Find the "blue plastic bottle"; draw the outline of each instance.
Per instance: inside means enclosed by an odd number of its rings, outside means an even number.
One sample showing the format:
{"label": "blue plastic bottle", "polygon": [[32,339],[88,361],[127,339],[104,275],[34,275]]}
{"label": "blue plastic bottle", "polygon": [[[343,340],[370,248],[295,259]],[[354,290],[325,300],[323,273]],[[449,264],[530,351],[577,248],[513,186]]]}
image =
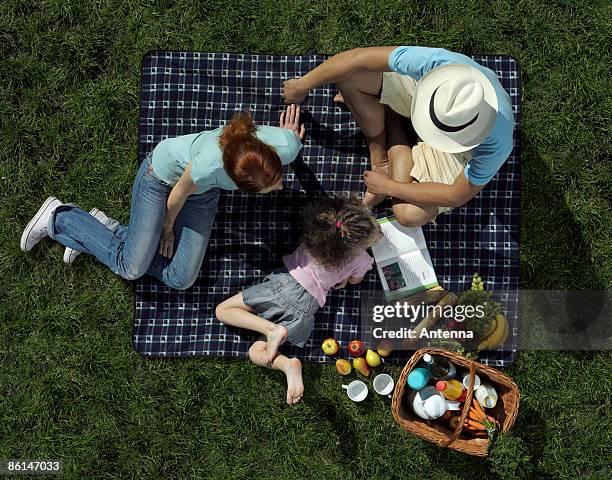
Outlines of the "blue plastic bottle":
{"label": "blue plastic bottle", "polygon": [[407,381],[408,386],[414,390],[419,390],[426,386],[431,378],[431,374],[428,369],[424,368],[415,368],[410,372],[408,376]]}

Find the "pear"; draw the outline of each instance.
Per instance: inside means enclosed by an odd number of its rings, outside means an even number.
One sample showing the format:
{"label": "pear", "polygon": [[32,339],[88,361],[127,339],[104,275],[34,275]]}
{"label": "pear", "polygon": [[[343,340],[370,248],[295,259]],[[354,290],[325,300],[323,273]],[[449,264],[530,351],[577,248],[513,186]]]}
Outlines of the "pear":
{"label": "pear", "polygon": [[352,370],[352,368],[350,362],[344,359],[338,359],[335,364],[337,372],[342,375],[348,375]]}
{"label": "pear", "polygon": [[376,352],[370,349],[368,349],[366,353],[366,357],[367,364],[371,367],[376,367],[380,365],[382,361],[380,355]]}
{"label": "pear", "polygon": [[377,350],[378,354],[382,357],[387,357],[392,353],[393,349],[393,345],[390,341],[386,340],[384,340],[378,345]]}
{"label": "pear", "polygon": [[367,377],[370,373],[370,369],[367,362],[365,358],[361,357],[358,357],[353,359],[353,368],[357,371],[363,375]]}

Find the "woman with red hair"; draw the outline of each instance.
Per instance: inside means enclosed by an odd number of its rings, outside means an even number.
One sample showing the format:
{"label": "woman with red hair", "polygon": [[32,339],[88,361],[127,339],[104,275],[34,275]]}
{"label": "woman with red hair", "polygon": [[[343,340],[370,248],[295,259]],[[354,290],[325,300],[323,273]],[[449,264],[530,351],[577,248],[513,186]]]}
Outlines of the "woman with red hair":
{"label": "woman with red hair", "polygon": [[282,168],[294,160],[302,147],[301,141],[305,132],[299,121],[299,108],[292,104],[280,117],[280,127],[255,125],[249,112],[238,114],[223,128],[166,139],[158,144],[142,163],[133,185],[130,221],[125,227],[95,208],[89,213],[71,204],[64,204],[54,197],[48,197],[22,233],[21,249],[28,252],[46,235],[66,246],[64,261],[70,264],[81,251],[94,256],[117,274],[131,281],[147,273],[171,287],[180,290],[188,288],[195,282],[205,254],[213,224],[220,190],[240,190],[250,193],[267,193],[282,189]]}

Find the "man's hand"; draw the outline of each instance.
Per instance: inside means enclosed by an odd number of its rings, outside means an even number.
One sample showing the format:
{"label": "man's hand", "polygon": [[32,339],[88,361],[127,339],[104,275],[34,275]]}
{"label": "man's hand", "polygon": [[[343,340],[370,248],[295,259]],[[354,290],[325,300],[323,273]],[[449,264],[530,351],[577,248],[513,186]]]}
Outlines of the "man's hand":
{"label": "man's hand", "polygon": [[300,79],[298,78],[288,80],[283,83],[282,94],[286,104],[299,104],[305,100],[308,90],[303,90],[300,85]]}
{"label": "man's hand", "polygon": [[171,258],[173,255],[174,240],[174,236],[173,227],[168,227],[164,226],[161,234],[159,246],[159,254],[167,258]]}
{"label": "man's hand", "polygon": [[366,170],[364,173],[364,180],[368,192],[377,195],[391,195],[390,191],[393,181],[385,170],[381,168],[377,168],[372,171]]}

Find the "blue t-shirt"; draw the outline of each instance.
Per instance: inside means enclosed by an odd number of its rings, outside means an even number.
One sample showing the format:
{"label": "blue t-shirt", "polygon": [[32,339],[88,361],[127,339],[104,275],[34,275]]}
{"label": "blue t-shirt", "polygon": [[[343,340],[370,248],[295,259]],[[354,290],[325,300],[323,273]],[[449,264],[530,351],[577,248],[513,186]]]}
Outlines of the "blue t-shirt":
{"label": "blue t-shirt", "polygon": [[417,81],[429,71],[444,64],[464,64],[478,69],[489,79],[495,90],[498,102],[498,112],[496,121],[491,131],[484,141],[472,151],[472,157],[466,166],[464,172],[468,180],[475,185],[484,185],[491,180],[509,156],[513,147],[513,140],[514,118],[511,101],[509,96],[502,86],[496,74],[491,70],[482,66],[467,56],[438,48],[407,46],[402,46],[395,49],[389,57],[388,63],[391,70],[403,75],[408,75]]}
{"label": "blue t-shirt", "polygon": [[[180,178],[191,160],[192,165],[191,170],[192,182],[198,186],[196,193],[202,193],[213,188],[218,188],[226,190],[237,190],[237,186],[229,176],[223,166],[222,152],[219,145],[219,138],[223,131],[223,126],[214,130],[180,136],[163,140],[155,147],[152,153],[152,164],[155,174],[169,185],[174,186]],[[273,148],[279,156],[282,164],[287,165],[294,161],[302,147],[299,137],[292,131],[288,129],[270,126],[257,126],[255,135],[260,140]]]}

